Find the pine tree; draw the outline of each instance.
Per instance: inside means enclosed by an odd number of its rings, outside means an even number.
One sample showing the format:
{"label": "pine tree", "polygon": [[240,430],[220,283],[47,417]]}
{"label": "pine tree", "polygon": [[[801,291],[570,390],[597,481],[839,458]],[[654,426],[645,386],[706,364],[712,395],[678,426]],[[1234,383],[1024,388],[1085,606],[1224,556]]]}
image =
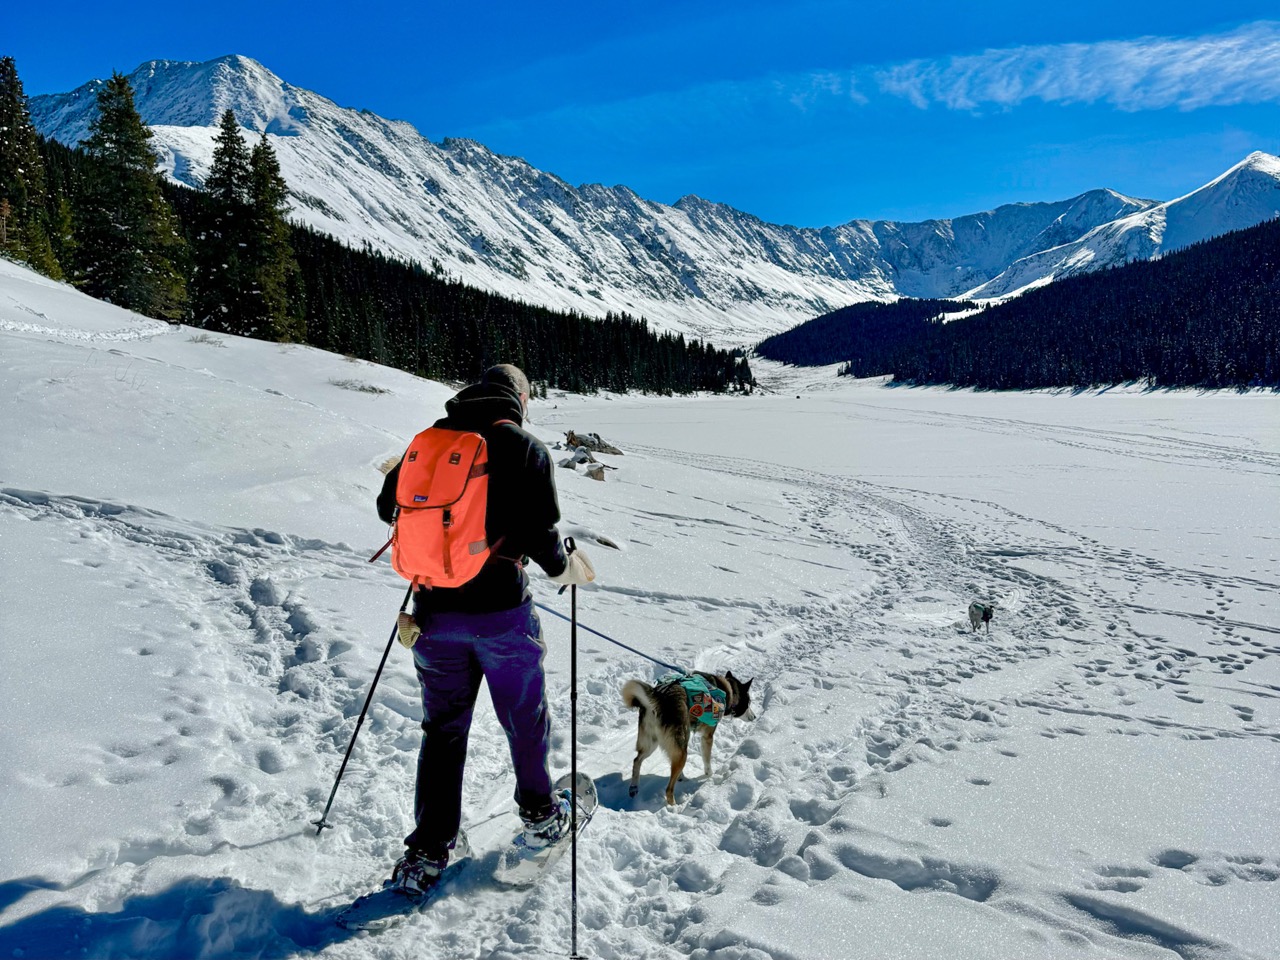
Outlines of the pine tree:
{"label": "pine tree", "polygon": [[305,339],[306,330],[301,275],[289,241],[291,230],[285,218],[288,208],[288,190],[280,171],[278,160],[264,132],[251,153],[249,201],[251,205],[249,255],[253,278],[252,300],[254,321],[258,331],[255,335],[285,342],[299,342]]}
{"label": "pine tree", "polygon": [[83,148],[96,162],[85,180],[80,205],[77,280],[93,296],[156,318],[179,319],[184,315],[186,296],[185,283],[177,265],[186,252],[171,211],[163,196],[155,156],[148,143],[152,135],[135,109],[132,89],[126,77],[116,72],[97,92],[98,113]]}
{"label": "pine tree", "polygon": [[228,108],[222,115],[209,174],[204,183],[210,202],[203,207],[193,249],[192,311],[195,324],[216,331],[254,336],[250,290],[254,287],[249,252],[252,227],[250,211],[250,156],[233,111]]}
{"label": "pine tree", "polygon": [[76,245],[75,227],[76,205],[80,192],[77,186],[84,164],[83,151],[67,147],[55,141],[37,137],[37,145],[44,171],[47,190],[46,216],[48,236],[55,256],[65,273],[70,273],[76,261],[75,251]]}
{"label": "pine tree", "polygon": [[63,272],[50,242],[47,221],[48,198],[43,165],[38,146],[38,139],[30,118],[26,96],[12,57],[5,57],[0,60],[0,201],[7,209],[0,221],[0,251],[56,279],[61,279]]}
{"label": "pine tree", "polygon": [[210,173],[204,184],[206,191],[217,200],[226,203],[246,205],[250,202],[250,154],[242,135],[233,110],[228,108],[221,117],[219,135],[214,139],[215,146]]}

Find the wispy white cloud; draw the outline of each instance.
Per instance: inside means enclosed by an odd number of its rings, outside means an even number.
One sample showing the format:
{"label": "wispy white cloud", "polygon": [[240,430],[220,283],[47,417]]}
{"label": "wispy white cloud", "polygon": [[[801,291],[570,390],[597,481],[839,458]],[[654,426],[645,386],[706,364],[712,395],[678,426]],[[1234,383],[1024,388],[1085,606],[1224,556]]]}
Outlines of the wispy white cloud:
{"label": "wispy white cloud", "polygon": [[943,58],[716,81],[602,102],[568,103],[530,114],[517,114],[463,131],[486,143],[526,143],[533,133],[564,138],[589,137],[597,151],[608,144],[625,151],[654,141],[707,144],[709,137],[725,145],[754,142],[761,131],[786,131],[778,136],[800,137],[799,128],[827,132],[840,129],[840,117],[857,117],[869,107],[908,103],[922,109],[936,107],[959,111],[1006,110],[1030,101],[1061,104],[1103,104],[1122,111],[1199,108],[1254,103],[1280,103],[1280,22],[1260,21],[1226,32],[1187,38],[1153,37],[1098,42],[1014,47]]}
{"label": "wispy white cloud", "polygon": [[871,71],[877,89],[889,95],[903,97],[921,109],[936,104],[955,110],[972,110],[987,106],[1012,107],[1032,99],[1052,103],[1106,103],[1125,111],[1158,110],[1172,107],[1184,110],[1249,103],[1280,102],[1280,23],[1258,22],[1224,33],[1187,38],[1151,37],[1097,43],[1026,46],[934,60],[916,60]]}
{"label": "wispy white cloud", "polygon": [[830,71],[813,73],[800,78],[790,77],[774,79],[771,83],[774,95],[785,99],[793,106],[802,110],[807,110],[819,103],[835,99],[841,99],[859,105],[868,103],[868,97],[859,90],[859,79],[855,74]]}

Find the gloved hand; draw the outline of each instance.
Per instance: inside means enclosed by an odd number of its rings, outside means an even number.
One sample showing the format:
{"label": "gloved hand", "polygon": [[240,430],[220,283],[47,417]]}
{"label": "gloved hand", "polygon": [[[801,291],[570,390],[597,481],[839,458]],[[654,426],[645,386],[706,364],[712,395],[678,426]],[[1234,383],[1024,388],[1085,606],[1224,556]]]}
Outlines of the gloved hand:
{"label": "gloved hand", "polygon": [[397,635],[400,643],[407,648],[412,648],[416,643],[422,632],[415,619],[411,614],[402,611],[398,614],[397,623]]}
{"label": "gloved hand", "polygon": [[595,572],[592,564],[583,552],[579,549],[572,552],[568,555],[568,563],[564,571],[558,575],[549,578],[552,582],[567,586],[585,585],[595,580]]}

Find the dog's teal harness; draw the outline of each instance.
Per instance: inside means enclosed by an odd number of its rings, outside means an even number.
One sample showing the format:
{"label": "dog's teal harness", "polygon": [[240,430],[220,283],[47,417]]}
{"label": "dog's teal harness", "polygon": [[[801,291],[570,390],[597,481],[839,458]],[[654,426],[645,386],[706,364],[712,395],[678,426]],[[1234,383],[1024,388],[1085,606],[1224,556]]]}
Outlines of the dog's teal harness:
{"label": "dog's teal harness", "polygon": [[655,686],[659,687],[677,683],[685,689],[690,714],[695,720],[714,727],[723,716],[727,706],[727,697],[724,691],[710,685],[703,677],[693,674],[670,673],[662,677]]}

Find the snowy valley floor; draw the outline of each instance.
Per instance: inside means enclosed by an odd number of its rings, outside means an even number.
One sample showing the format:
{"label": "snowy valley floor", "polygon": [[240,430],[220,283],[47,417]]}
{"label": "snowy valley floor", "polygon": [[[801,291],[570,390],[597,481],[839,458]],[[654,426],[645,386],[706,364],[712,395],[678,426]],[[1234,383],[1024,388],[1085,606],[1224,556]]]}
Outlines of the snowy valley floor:
{"label": "snowy valley floor", "polygon": [[[580,844],[580,952],[600,958],[1259,958],[1280,956],[1280,399],[1270,395],[998,395],[899,389],[768,367],[769,394],[746,399],[558,398],[534,403],[532,429],[550,443],[566,429],[597,430],[626,450],[602,484],[559,469],[564,531],[590,552],[601,579],[580,593],[581,622],[665,660],[756,678],[758,720],[721,727],[709,779],[693,758],[673,809],[664,808],[665,757],[649,760],[635,801],[626,795],[636,721],[617,695],[623,681],[661,671],[589,635],[580,636],[580,759],[600,785],[603,806]],[[408,656],[396,648],[322,838],[313,832],[404,590],[386,563],[365,562],[386,536],[372,509],[377,464],[436,416],[449,388],[317,351],[211,336],[140,319],[0,262],[0,584],[0,701],[0,957],[544,957],[569,953],[568,861],[532,892],[500,890],[490,879],[498,848],[515,828],[507,748],[483,692],[471,738],[464,816],[477,856],[428,910],[387,934],[352,936],[332,926],[333,912],[385,876],[408,829],[420,707]],[[554,772],[568,769],[568,627],[544,614],[555,725]],[[973,598],[998,604],[990,633],[970,633],[965,611]],[[535,572],[537,601],[567,613],[567,603]]]}

